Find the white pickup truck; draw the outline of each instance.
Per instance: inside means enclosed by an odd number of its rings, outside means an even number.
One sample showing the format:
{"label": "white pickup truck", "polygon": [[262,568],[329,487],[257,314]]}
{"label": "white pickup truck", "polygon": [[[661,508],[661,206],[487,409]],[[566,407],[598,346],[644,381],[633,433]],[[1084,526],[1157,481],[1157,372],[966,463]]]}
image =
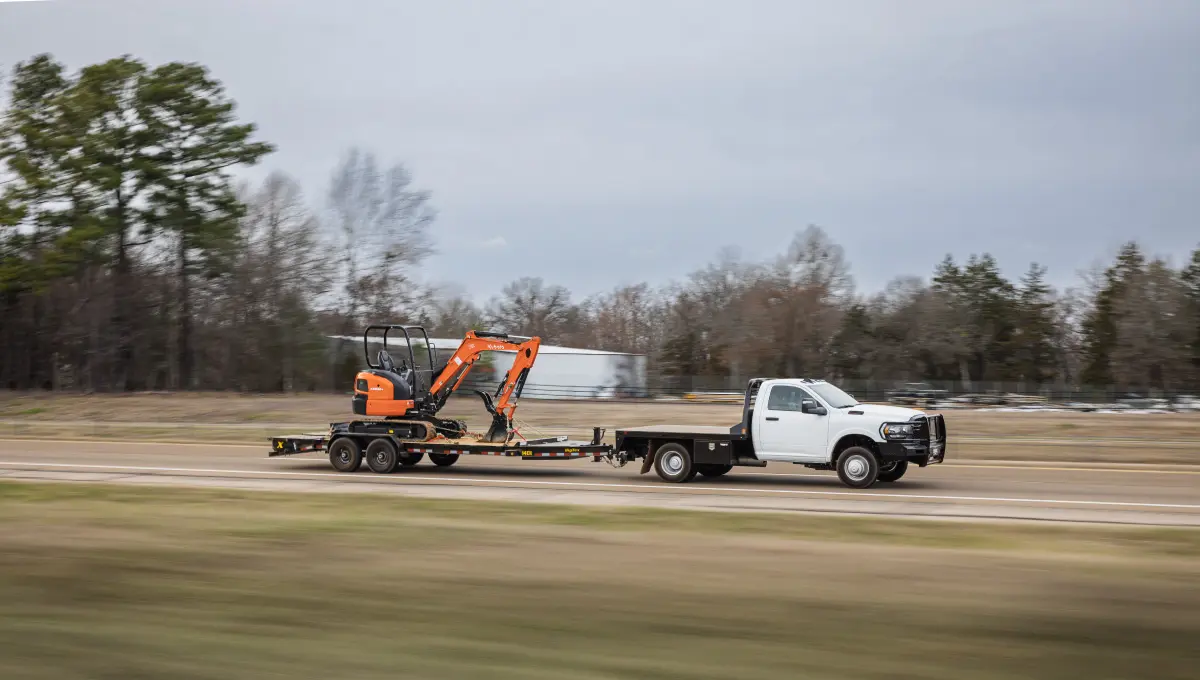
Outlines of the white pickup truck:
{"label": "white pickup truck", "polygon": [[821,470],[835,470],[844,485],[862,490],[880,482],[894,482],[903,476],[911,463],[921,467],[942,462],[947,447],[944,417],[909,408],[861,403],[832,384],[822,380],[756,378],[749,382],[745,396],[742,421],[732,427],[664,425],[616,430],[613,457],[622,463],[641,458],[643,475],[652,467],[667,482],[689,482],[698,474],[716,478],[739,466],[765,467],[768,462],[787,462]]}

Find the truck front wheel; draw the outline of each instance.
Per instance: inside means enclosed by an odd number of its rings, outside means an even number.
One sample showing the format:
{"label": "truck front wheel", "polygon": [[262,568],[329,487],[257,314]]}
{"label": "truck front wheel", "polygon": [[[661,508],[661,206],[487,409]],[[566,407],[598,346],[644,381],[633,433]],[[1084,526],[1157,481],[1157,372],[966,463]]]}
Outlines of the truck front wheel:
{"label": "truck front wheel", "polygon": [[864,489],[873,485],[879,477],[880,467],[877,459],[871,451],[862,447],[852,447],[843,451],[837,462],[837,472],[840,479],[846,486],[858,489]]}
{"label": "truck front wheel", "polygon": [[656,472],[664,481],[678,483],[690,481],[694,477],[696,472],[694,468],[691,456],[685,447],[676,443],[667,443],[657,449],[654,465]]}
{"label": "truck front wheel", "polygon": [[898,461],[894,461],[881,465],[878,480],[882,482],[894,482],[901,478],[905,473],[909,464],[907,460],[902,460]]}

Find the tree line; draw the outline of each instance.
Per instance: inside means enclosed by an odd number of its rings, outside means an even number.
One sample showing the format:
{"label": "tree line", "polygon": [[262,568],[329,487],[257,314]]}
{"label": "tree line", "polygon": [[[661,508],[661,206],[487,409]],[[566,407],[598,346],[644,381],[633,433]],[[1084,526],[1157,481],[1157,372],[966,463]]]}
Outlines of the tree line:
{"label": "tree line", "polygon": [[371,153],[353,148],[338,161],[323,196],[311,201],[293,178],[276,171],[255,186],[235,180],[234,169],[259,163],[274,150],[252,124],[237,120],[235,103],[203,65],[176,62],[154,67],[127,55],[71,73],[50,55],[39,55],[13,68],[0,131],[0,388],[114,391],[177,389],[276,391],[346,389],[360,357],[337,353],[327,336],[356,334],[369,322],[420,323],[442,338],[485,327],[541,337],[550,343],[645,354],[652,382],[667,385],[736,385],[752,375],[822,376],[845,381],[953,381],[966,387],[997,381],[1039,387],[1119,386],[1133,390],[1186,391],[1200,385],[1200,247],[1179,268],[1127,242],[1109,265],[1085,274],[1076,287],[1058,292],[1046,283],[1046,267],[1035,263],[1014,282],[986,252],[958,262],[948,255],[928,277],[902,276],[874,295],[857,292],[843,250],[824,230],[813,225],[797,232],[787,251],[765,261],[746,262],[728,250],[684,279],[661,287],[636,283],[576,301],[567,288],[531,276],[512,281],[481,306],[451,284],[428,285],[416,274],[435,247],[433,201],[402,164],[384,165]]}

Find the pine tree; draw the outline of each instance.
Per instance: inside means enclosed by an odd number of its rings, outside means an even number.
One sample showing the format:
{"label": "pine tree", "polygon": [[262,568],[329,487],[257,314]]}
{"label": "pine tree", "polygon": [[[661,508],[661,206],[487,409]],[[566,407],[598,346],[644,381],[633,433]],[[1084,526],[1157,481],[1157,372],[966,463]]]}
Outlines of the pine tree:
{"label": "pine tree", "polygon": [[1117,342],[1117,329],[1118,315],[1116,307],[1130,281],[1145,271],[1145,258],[1136,242],[1127,242],[1121,249],[1114,264],[1105,271],[1103,283],[1095,298],[1092,310],[1083,321],[1084,347],[1084,364],[1082,379],[1085,384],[1097,386],[1107,386],[1113,383],[1111,357]]}
{"label": "pine tree", "polygon": [[1181,273],[1181,279],[1184,286],[1188,301],[1188,312],[1191,318],[1192,337],[1190,345],[1191,365],[1191,378],[1192,384],[1200,383],[1200,246],[1193,252],[1188,264]]}
{"label": "pine tree", "polygon": [[156,142],[154,150],[147,154],[145,176],[150,186],[148,218],[152,226],[173,235],[177,257],[178,386],[186,389],[193,386],[193,276],[215,276],[226,270],[237,233],[237,221],[245,211],[233,190],[229,170],[232,166],[253,164],[274,149],[270,144],[250,141],[256,126],[235,123],[234,103],[225,96],[223,85],[208,76],[206,69],[196,64],[171,63],[158,67],[139,80],[137,92],[137,111],[148,133]]}
{"label": "pine tree", "polygon": [[1018,321],[1015,334],[1015,361],[1019,378],[1038,384],[1053,380],[1056,362],[1054,342],[1055,330],[1055,302],[1052,297],[1052,291],[1045,281],[1046,268],[1034,262],[1022,278],[1018,293]]}

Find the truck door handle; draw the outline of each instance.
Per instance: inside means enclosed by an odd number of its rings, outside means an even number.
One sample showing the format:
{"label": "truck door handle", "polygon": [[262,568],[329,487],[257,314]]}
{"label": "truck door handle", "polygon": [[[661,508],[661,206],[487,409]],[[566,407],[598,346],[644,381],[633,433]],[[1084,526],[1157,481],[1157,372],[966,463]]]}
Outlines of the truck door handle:
{"label": "truck door handle", "polygon": [[773,417],[769,416],[765,418],[768,421],[777,421],[780,419],[777,417]]}

